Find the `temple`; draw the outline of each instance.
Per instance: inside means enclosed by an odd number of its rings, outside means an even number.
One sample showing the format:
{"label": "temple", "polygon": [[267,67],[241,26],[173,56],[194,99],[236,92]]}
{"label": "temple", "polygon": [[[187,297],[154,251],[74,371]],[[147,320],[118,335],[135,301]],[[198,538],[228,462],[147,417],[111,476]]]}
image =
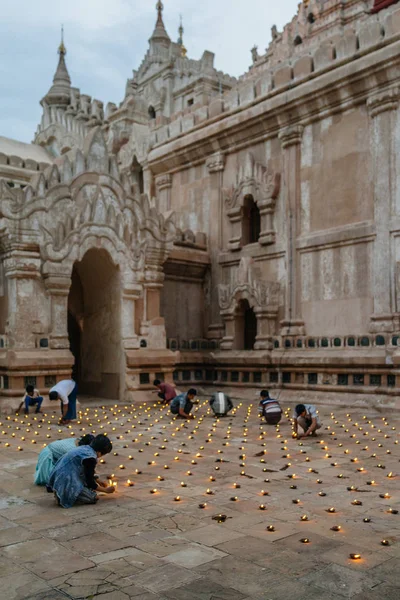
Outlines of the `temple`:
{"label": "temple", "polygon": [[237,79],[214,68],[214,54],[206,49],[199,60],[190,59],[190,44],[181,21],[175,43],[164,26],[162,1],[157,2],[156,22],[144,60],[127,80],[124,97],[118,105],[94,99],[75,87],[67,66],[67,48],[62,40],[52,85],[41,101],[42,117],[31,145],[0,136],[0,405],[14,406],[29,382],[45,393],[56,381],[74,375],[83,394],[128,401],[150,388],[154,377],[175,381],[178,386],[229,387],[250,394],[262,387],[281,389],[297,398],[326,397],[393,405],[400,389],[400,110],[400,2],[385,0],[309,0],[299,4],[298,12],[282,31],[273,26],[267,50],[252,49],[250,69]]}

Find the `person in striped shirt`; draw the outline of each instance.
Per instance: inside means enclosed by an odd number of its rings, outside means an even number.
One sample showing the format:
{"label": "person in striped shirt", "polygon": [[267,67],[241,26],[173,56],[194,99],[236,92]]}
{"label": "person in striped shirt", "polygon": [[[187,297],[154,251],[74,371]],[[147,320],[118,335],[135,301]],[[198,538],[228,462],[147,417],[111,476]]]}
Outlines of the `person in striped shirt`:
{"label": "person in striped shirt", "polygon": [[267,390],[262,390],[260,394],[259,413],[264,416],[267,424],[271,425],[275,425],[279,423],[281,419],[282,415],[282,410],[278,401],[271,398]]}

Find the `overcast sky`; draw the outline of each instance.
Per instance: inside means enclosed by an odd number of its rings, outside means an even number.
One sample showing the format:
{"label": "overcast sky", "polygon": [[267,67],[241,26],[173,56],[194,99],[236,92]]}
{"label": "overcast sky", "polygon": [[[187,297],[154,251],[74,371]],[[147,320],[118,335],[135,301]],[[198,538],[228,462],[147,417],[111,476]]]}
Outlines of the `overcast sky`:
{"label": "overcast sky", "polygon": [[[148,40],[154,28],[156,16],[155,0],[0,0],[1,17],[0,28],[0,135],[27,142],[31,142],[42,112],[39,102],[51,85],[58,58],[56,51],[60,40],[60,25],[64,23],[67,52],[67,64],[73,85],[85,93],[105,102],[120,102],[123,98],[126,80],[139,65],[148,47]],[[180,12],[183,16],[185,29],[184,40],[190,58],[200,58],[205,48],[216,53],[216,67],[236,77],[246,71],[251,63],[250,49],[255,43],[262,54],[270,41],[270,28],[275,23],[280,30],[295,14],[299,0],[173,0],[164,0],[164,20],[170,37],[176,41]]]}

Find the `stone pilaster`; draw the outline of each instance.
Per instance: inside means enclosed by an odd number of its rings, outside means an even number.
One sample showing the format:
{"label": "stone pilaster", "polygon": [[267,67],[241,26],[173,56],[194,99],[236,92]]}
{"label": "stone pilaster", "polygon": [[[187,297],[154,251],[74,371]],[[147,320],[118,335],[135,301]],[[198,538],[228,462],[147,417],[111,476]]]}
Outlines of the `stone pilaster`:
{"label": "stone pilaster", "polygon": [[39,311],[38,302],[44,300],[40,297],[39,290],[40,270],[41,262],[39,253],[31,248],[18,244],[14,248],[10,248],[3,256],[4,276],[7,280],[7,287],[8,309],[6,331],[8,338],[8,347],[15,349],[22,348],[27,350],[35,348],[37,334],[41,332],[42,325],[39,321]]}
{"label": "stone pilaster", "polygon": [[136,302],[140,297],[142,293],[142,288],[139,284],[132,283],[123,285],[122,294],[122,320],[121,327],[123,342],[123,346],[125,350],[129,350],[138,349],[140,345],[138,336],[135,329],[135,322]]}
{"label": "stone pilaster", "polygon": [[68,298],[71,286],[71,278],[68,274],[61,272],[48,270],[45,274],[44,279],[47,292],[50,297],[51,307],[51,319],[50,342],[50,348],[55,349],[69,349],[70,345],[68,331]]}
{"label": "stone pilaster", "polygon": [[219,254],[223,247],[223,225],[224,221],[223,208],[223,195],[222,191],[223,181],[223,174],[225,166],[225,158],[223,154],[219,152],[208,158],[206,165],[209,173],[209,189],[211,206],[210,211],[209,247],[211,258],[211,270],[209,320],[207,331],[207,337],[210,339],[219,339],[223,336],[224,328],[221,318],[218,297],[218,285],[220,278]]}
{"label": "stone pilaster", "polygon": [[304,335],[304,323],[301,317],[301,304],[300,265],[296,247],[299,230],[299,223],[301,192],[300,170],[301,164],[301,146],[303,130],[303,126],[293,126],[282,131],[280,135],[283,153],[283,198],[285,209],[286,233],[286,264],[287,278],[285,302],[285,318],[281,323],[281,335]]}
{"label": "stone pilaster", "polygon": [[162,213],[166,212],[171,210],[171,197],[172,179],[172,175],[168,173],[157,176],[155,181],[156,185],[158,202],[158,210]]}
{"label": "stone pilaster", "polygon": [[272,339],[276,332],[275,330],[278,312],[278,307],[268,307],[268,309],[256,307],[254,310],[257,320],[257,332],[256,341],[254,347],[255,350],[271,350],[273,346]]}
{"label": "stone pilaster", "polygon": [[221,341],[220,346],[221,350],[232,350],[234,345],[235,337],[235,317],[234,310],[228,310],[224,311],[221,311],[221,315],[223,319],[225,326],[225,333]]}
{"label": "stone pilaster", "polygon": [[373,173],[372,178],[374,189],[374,216],[376,236],[373,248],[372,267],[372,293],[374,301],[374,309],[370,322],[370,329],[371,333],[390,332],[394,330],[393,315],[394,310],[392,290],[391,257],[390,221],[394,206],[395,182],[395,125],[396,111],[399,102],[400,88],[380,92],[369,98],[367,104],[371,121],[371,152]]}

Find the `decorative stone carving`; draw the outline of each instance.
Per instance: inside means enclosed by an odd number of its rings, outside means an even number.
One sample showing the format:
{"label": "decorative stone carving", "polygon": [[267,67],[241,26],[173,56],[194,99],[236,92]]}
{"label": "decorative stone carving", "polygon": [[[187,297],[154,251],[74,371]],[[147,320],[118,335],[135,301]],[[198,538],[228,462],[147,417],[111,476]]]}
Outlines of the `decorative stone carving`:
{"label": "decorative stone carving", "polygon": [[232,349],[235,336],[235,314],[238,309],[241,300],[247,300],[257,318],[258,328],[255,349],[265,349],[270,347],[272,337],[275,333],[276,323],[280,301],[281,287],[278,282],[265,281],[256,276],[254,270],[254,263],[250,257],[242,257],[237,270],[235,279],[230,284],[219,284],[218,289],[219,305],[226,328],[226,334],[221,344],[222,349]]}
{"label": "decorative stone carving", "polygon": [[158,191],[162,191],[162,190],[171,188],[172,186],[172,175],[168,173],[160,176],[156,178],[156,186]]}
{"label": "decorative stone carving", "polygon": [[400,92],[400,87],[396,87],[373,95],[367,101],[367,106],[369,110],[371,117],[374,118],[383,112],[394,110],[396,110],[399,104]]}
{"label": "decorative stone carving", "polygon": [[252,154],[249,151],[244,165],[239,171],[236,184],[229,188],[223,190],[225,205],[227,213],[232,225],[232,235],[229,241],[229,249],[234,250],[239,250],[242,245],[242,233],[241,226],[245,196],[252,196],[260,211],[261,223],[261,231],[259,239],[259,243],[263,245],[267,245],[275,243],[275,232],[273,222],[273,216],[275,209],[276,201],[279,195],[281,178],[279,173],[270,173],[265,166],[256,162]]}
{"label": "decorative stone carving", "polygon": [[209,171],[209,173],[214,173],[223,171],[225,167],[225,157],[223,153],[222,152],[218,152],[210,156],[207,160],[206,165]]}
{"label": "decorative stone carving", "polygon": [[[122,298],[124,315],[134,315],[134,300],[152,291],[153,305],[158,306],[153,294],[158,292],[163,280],[162,266],[177,235],[173,215],[164,218],[150,203],[147,196],[134,197],[128,179],[119,173],[114,157],[110,157],[101,128],[94,128],[85,141],[84,153],[76,152],[72,158],[65,156],[43,173],[38,173],[24,190],[9,187],[4,180],[0,180],[1,211],[0,216],[1,248],[16,247],[8,256],[3,258],[5,277],[24,280],[38,279],[43,288],[43,297],[47,293],[51,300],[52,323],[50,337],[50,348],[69,348],[66,323],[67,303],[73,265],[82,260],[86,252],[94,248],[106,250],[121,273]],[[135,348],[134,319],[127,317],[123,334],[125,348]],[[23,321],[23,316],[16,307],[17,317]]]}

